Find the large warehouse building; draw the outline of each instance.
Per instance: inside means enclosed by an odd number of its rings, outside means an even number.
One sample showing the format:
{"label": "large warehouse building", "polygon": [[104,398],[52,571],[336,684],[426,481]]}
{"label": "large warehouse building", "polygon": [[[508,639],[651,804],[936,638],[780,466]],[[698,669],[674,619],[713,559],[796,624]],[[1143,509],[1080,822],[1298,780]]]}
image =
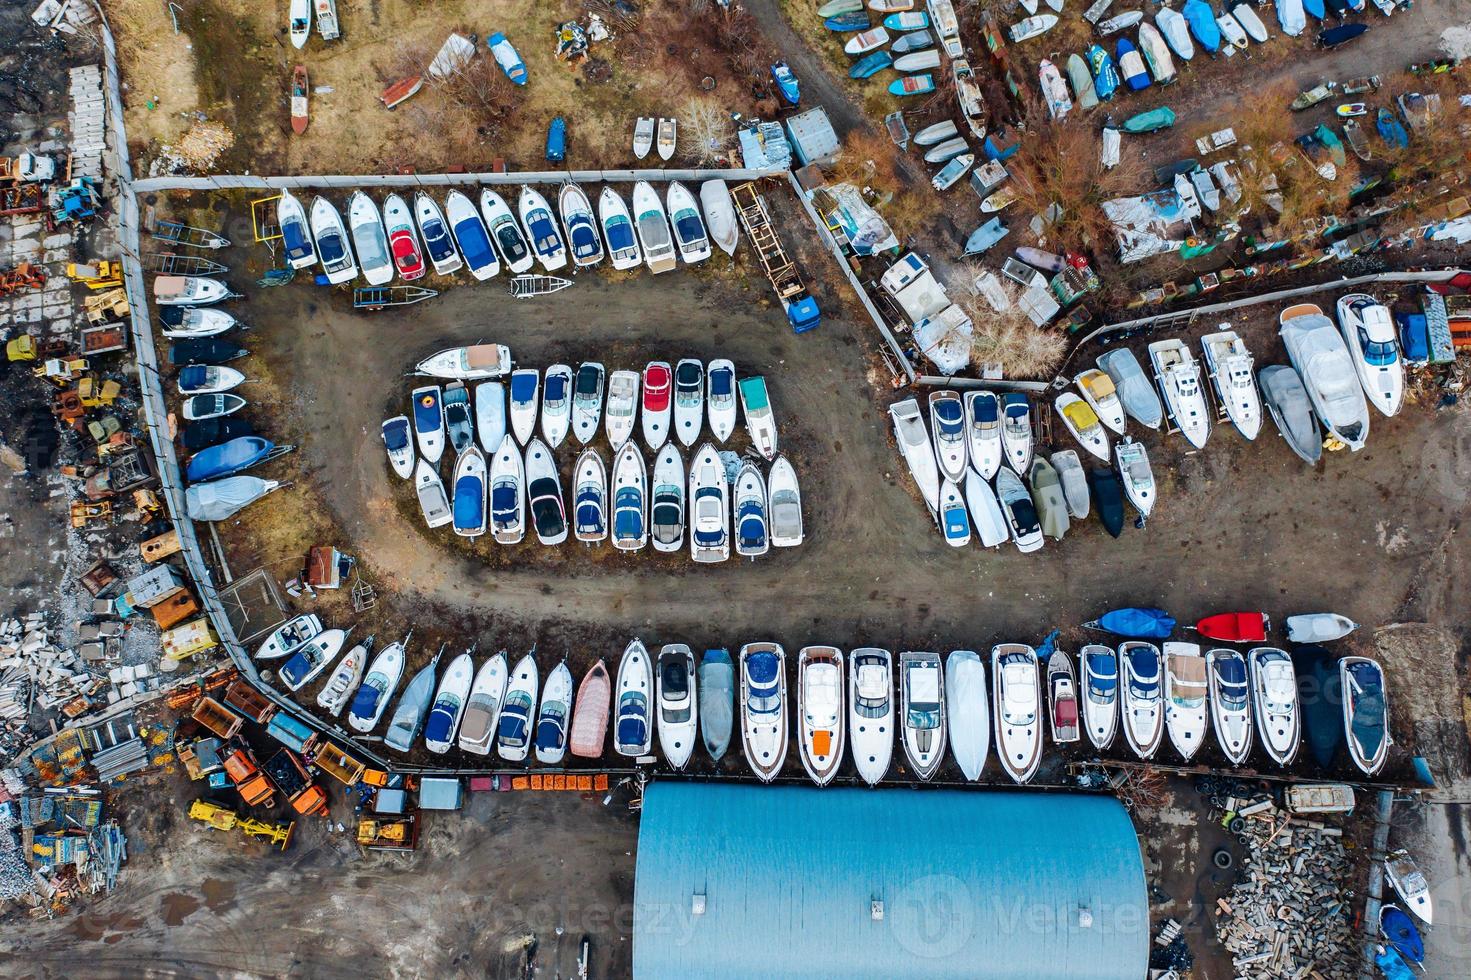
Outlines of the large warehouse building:
{"label": "large warehouse building", "polygon": [[1137,980],[1147,974],[1149,927],[1145,881],[1136,833],[1123,807],[1113,798],[1075,794],[844,789],[656,783],[648,788],[642,811],[636,869],[633,964],[636,980],[781,977]]}

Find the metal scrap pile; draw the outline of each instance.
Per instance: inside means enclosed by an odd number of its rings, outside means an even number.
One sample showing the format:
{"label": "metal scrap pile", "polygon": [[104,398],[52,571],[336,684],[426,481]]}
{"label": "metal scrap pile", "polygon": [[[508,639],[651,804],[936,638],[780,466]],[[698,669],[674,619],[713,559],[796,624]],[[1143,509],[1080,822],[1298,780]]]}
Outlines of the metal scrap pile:
{"label": "metal scrap pile", "polygon": [[33,914],[47,915],[64,909],[74,898],[115,888],[120,865],[126,858],[126,838],[116,823],[102,821],[104,806],[96,791],[75,788],[59,794],[49,792],[39,796],[23,796],[0,803],[0,899],[21,900],[32,907]]}
{"label": "metal scrap pile", "polygon": [[1349,904],[1352,894],[1348,884],[1353,869],[1338,828],[1289,816],[1273,807],[1251,814],[1238,834],[1248,851],[1241,879],[1228,897],[1218,900],[1216,929],[1221,944],[1232,953],[1237,975],[1269,980],[1311,976],[1326,980],[1347,980],[1358,975]]}
{"label": "metal scrap pile", "polygon": [[31,613],[22,620],[12,619],[0,624],[0,726],[0,748],[6,756],[29,740],[25,733],[27,719],[33,707],[48,710],[61,706],[94,685],[95,679],[76,652],[59,648],[52,644],[43,614]]}

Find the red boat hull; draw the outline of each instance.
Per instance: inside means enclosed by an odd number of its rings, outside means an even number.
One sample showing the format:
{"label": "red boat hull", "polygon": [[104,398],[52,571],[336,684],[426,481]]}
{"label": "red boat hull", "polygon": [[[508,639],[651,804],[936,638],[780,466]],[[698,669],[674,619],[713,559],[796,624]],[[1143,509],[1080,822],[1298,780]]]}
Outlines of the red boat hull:
{"label": "red boat hull", "polygon": [[1198,621],[1196,628],[1201,635],[1218,641],[1234,643],[1259,643],[1265,641],[1269,622],[1265,615],[1258,612],[1243,612],[1241,613],[1222,613],[1206,617]]}

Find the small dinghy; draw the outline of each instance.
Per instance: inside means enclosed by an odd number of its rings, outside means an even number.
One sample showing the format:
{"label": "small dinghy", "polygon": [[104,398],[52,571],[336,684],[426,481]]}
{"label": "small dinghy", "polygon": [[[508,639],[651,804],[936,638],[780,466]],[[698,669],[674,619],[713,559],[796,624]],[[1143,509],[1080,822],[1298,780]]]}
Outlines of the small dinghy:
{"label": "small dinghy", "polygon": [[1214,53],[1220,50],[1222,35],[1211,5],[1202,0],[1185,0],[1181,13],[1188,25],[1190,32],[1202,48],[1209,53]]}
{"label": "small dinghy", "polygon": [[965,496],[972,523],[983,547],[996,548],[1005,543],[1009,537],[1006,519],[995,494],[988,481],[971,468],[966,472],[964,486]]}
{"label": "small dinghy", "polygon": [[680,256],[686,264],[697,264],[709,258],[711,251],[709,239],[694,196],[679,181],[670,183],[667,192],[667,208]]}
{"label": "small dinghy", "polygon": [[727,650],[722,648],[705,650],[697,671],[698,710],[701,739],[713,761],[720,762],[728,748],[732,730],[734,685],[734,669]]}
{"label": "small dinghy", "polygon": [[660,745],[666,761],[677,771],[685,767],[693,751],[697,725],[697,699],[694,657],[689,647],[683,644],[666,644],[660,651],[655,672],[656,684],[656,724]]}
{"label": "small dinghy", "polygon": [[644,440],[649,449],[658,450],[668,437],[672,410],[672,370],[666,361],[650,361],[642,373],[642,404],[641,421]]}
{"label": "small dinghy", "polygon": [[1016,784],[1025,784],[1034,776],[1040,764],[1042,752],[1042,707],[1037,653],[1029,646],[1018,643],[1003,643],[993,647],[991,652],[993,680],[995,695],[995,742],[998,755],[1004,769]]}
{"label": "small dinghy", "polygon": [[599,759],[603,756],[611,704],[611,683],[604,661],[600,659],[587,672],[579,685],[570,724],[569,747],[572,755],[582,758]]}
{"label": "small dinghy", "polygon": [[453,518],[451,506],[436,465],[424,459],[420,459],[416,464],[414,474],[415,493],[427,526],[432,529],[450,523]]}
{"label": "small dinghy", "polygon": [[925,29],[930,26],[929,16],[925,12],[908,11],[893,13],[885,17],[882,23],[888,30],[900,33]]}
{"label": "small dinghy", "polygon": [[644,159],[652,148],[654,143],[656,120],[652,117],[637,117],[632,140],[632,148],[635,158],[640,160]]}
{"label": "small dinghy", "polygon": [[797,547],[804,541],[804,525],[799,484],[794,469],[784,457],[778,457],[773,463],[768,473],[766,483],[769,524],[770,542],[773,547]]}
{"label": "small dinghy", "polygon": [[698,563],[724,562],[729,556],[730,547],[729,532],[730,511],[729,500],[730,488],[720,456],[708,442],[697,451],[691,464],[689,480],[690,544],[692,559]]}
{"label": "small dinghy", "polygon": [[739,469],[732,492],[733,523],[736,551],[739,556],[755,558],[765,554],[769,548],[769,537],[765,485],[759,470],[753,463],[744,462]]}
{"label": "small dinghy", "polygon": [[935,46],[935,39],[929,31],[921,30],[902,34],[894,40],[889,50],[894,55],[900,55],[925,50]]}
{"label": "small dinghy", "polygon": [[518,204],[519,216],[532,251],[547,273],[563,268],[567,263],[567,249],[553,217],[551,209],[545,198],[537,191],[528,185],[523,185]]}
{"label": "small dinghy", "polygon": [[1314,613],[1296,615],[1287,617],[1286,624],[1289,641],[1295,643],[1324,643],[1343,638],[1358,628],[1358,624],[1347,618],[1335,613]]}
{"label": "small dinghy", "polygon": [[615,458],[610,492],[613,502],[612,539],[616,549],[624,551],[638,551],[644,547],[648,540],[647,517],[647,472],[643,458],[635,442],[628,440],[620,448]]}
{"label": "small dinghy", "polygon": [[546,765],[560,765],[568,752],[569,720],[572,711],[573,693],[573,678],[565,660],[556,666],[548,676],[543,689],[535,726],[533,745],[537,762]]}
{"label": "small dinghy", "polygon": [[475,672],[472,648],[451,661],[433,698],[425,724],[424,737],[426,750],[443,755],[453,745],[461,723]]}
{"label": "small dinghy", "polygon": [[1058,17],[1050,13],[1027,18],[1010,27],[1009,32],[1010,40],[1015,44],[1041,35],[1052,29],[1058,22]]}
{"label": "small dinghy", "polygon": [[642,263],[642,255],[629,211],[620,194],[611,187],[605,186],[599,197],[599,218],[613,269],[621,271],[636,268]]}
{"label": "small dinghy", "polygon": [[1222,642],[1239,643],[1260,643],[1265,641],[1267,633],[1270,629],[1270,621],[1265,614],[1258,612],[1227,612],[1204,617],[1196,622],[1195,630],[1205,637]]}
{"label": "small dinghy", "polygon": [[670,553],[679,551],[683,547],[686,509],[686,473],[680,453],[674,444],[669,443],[659,451],[653,467],[649,511],[650,537],[656,551]]}
{"label": "small dinghy", "polygon": [[1218,744],[1232,765],[1241,766],[1249,755],[1252,743],[1252,725],[1251,702],[1246,658],[1238,651],[1222,648],[1209,650],[1206,656],[1210,707]]}
{"label": "small dinghy", "polygon": [[245,399],[233,394],[201,394],[189,397],[183,402],[182,413],[184,419],[190,421],[202,421],[219,419],[245,407],[247,403]]}
{"label": "small dinghy", "polygon": [[888,92],[892,95],[903,97],[916,95],[927,94],[935,90],[935,84],[932,75],[928,74],[906,76],[891,83],[888,87]]}
{"label": "small dinghy", "polygon": [[787,739],[785,653],[779,644],[762,642],[743,645],[740,651],[740,697],[742,740],[745,756],[754,773],[762,782],[770,783],[780,771],[786,757]]}
{"label": "small dinghy", "polygon": [[830,0],[819,7],[817,12],[819,17],[828,18],[848,13],[862,12],[864,5],[862,0]]}
{"label": "small dinghy", "polygon": [[824,25],[827,29],[835,33],[849,33],[863,30],[871,26],[871,21],[867,14],[859,10],[842,12],[825,18]]}
{"label": "small dinghy", "polygon": [[955,650],[946,657],[944,685],[951,752],[966,779],[973,782],[979,779],[984,768],[989,750],[991,731],[991,714],[986,683],[986,668],[975,651]]}
{"label": "small dinghy", "polygon": [[436,384],[414,389],[411,395],[412,413],[414,433],[420,456],[432,464],[437,464],[443,455],[446,433],[441,390]]}
{"label": "small dinghy", "polygon": [[310,90],[307,67],[297,64],[293,69],[290,90],[290,120],[292,131],[298,135],[304,134],[309,124],[309,100]]}
{"label": "small dinghy", "polygon": [[797,663],[797,720],[800,753],[803,765],[811,779],[819,786],[826,786],[836,774],[842,759],[844,743],[844,714],[843,693],[844,687],[843,654],[837,648],[829,646],[808,646],[799,651]]}
{"label": "small dinghy", "polygon": [[969,148],[968,144],[964,138],[957,137],[940,144],[929,149],[924,155],[925,163],[943,164],[965,153]]}
{"label": "small dinghy", "polygon": [[1070,55],[1065,65],[1065,70],[1074,94],[1077,106],[1084,111],[1096,107],[1099,101],[1094,85],[1092,74],[1083,58],[1080,54],[1075,53]]}
{"label": "small dinghy", "polygon": [[1108,436],[1100,419],[1089,404],[1077,395],[1065,391],[1055,399],[1055,407],[1066,429],[1083,448],[1101,461],[1108,462],[1110,458],[1110,448]]}
{"label": "small dinghy", "polygon": [[336,285],[349,282],[357,278],[358,270],[348,239],[346,228],[336,207],[327,199],[319,195],[314,199],[310,214],[310,223],[318,258],[329,284]]}
{"label": "small dinghy", "polygon": [[737,402],[735,373],[733,363],[726,359],[715,359],[710,362],[706,376],[707,385],[706,404],[710,429],[717,442],[724,443],[734,430],[737,419]]}
{"label": "small dinghy", "polygon": [[365,678],[353,696],[347,719],[350,729],[360,733],[369,733],[376,727],[401,679],[405,666],[405,641],[390,644],[375,656],[367,668]]}
{"label": "small dinghy", "polygon": [[[856,34],[844,43],[844,52],[851,56],[862,55],[882,47],[889,42],[890,38],[888,31],[881,26],[868,29]],[[865,16],[864,23],[868,22]]]}
{"label": "small dinghy", "polygon": [[1164,734],[1164,701],[1162,660],[1159,648],[1148,642],[1130,640],[1120,646],[1119,655],[1123,670],[1121,717],[1126,738],[1131,748],[1140,759],[1151,760],[1158,749]]}
{"label": "small dinghy", "polygon": [[1165,702],[1166,726],[1171,742],[1186,762],[1190,761],[1204,742],[1207,728],[1207,664],[1198,644],[1179,642],[1166,642],[1163,647],[1165,666]]}
{"label": "small dinghy", "polygon": [[930,71],[940,66],[940,52],[936,49],[930,49],[905,54],[893,60],[892,66],[895,70],[904,73],[914,73]]}
{"label": "small dinghy", "polygon": [[1423,964],[1425,953],[1423,940],[1412,919],[1396,905],[1385,905],[1381,907],[1379,924],[1381,934],[1404,959],[1415,964]]}
{"label": "small dinghy", "polygon": [[605,374],[604,366],[598,362],[582,362],[574,378],[571,416],[573,433],[581,444],[586,445],[595,437],[601,420]]}
{"label": "small dinghy", "polygon": [[1085,519],[1090,511],[1090,500],[1087,474],[1076,451],[1069,450],[1052,453],[1050,460],[1051,464],[1058,474],[1070,517],[1077,520]]}
{"label": "small dinghy", "polygon": [[967,455],[970,466],[984,479],[988,481],[993,477],[1000,466],[1003,458],[1000,401],[992,391],[975,391],[966,393],[964,400],[966,415]]}
{"label": "small dinghy", "polygon": [[541,428],[544,439],[550,447],[556,448],[564,441],[570,427],[572,374],[570,365],[555,364],[547,367],[542,387]]}
{"label": "small dinghy", "polygon": [[316,263],[317,257],[306,212],[300,201],[290,193],[289,189],[283,188],[276,207],[277,221],[287,262],[293,269],[304,269]]}
{"label": "small dinghy", "polygon": [[1099,644],[1090,644],[1082,647],[1079,653],[1082,687],[1082,725],[1095,749],[1102,751],[1110,747],[1116,734],[1118,723],[1118,667],[1117,656],[1112,648]]}
{"label": "small dinghy", "polygon": [[1261,402],[1252,370],[1253,357],[1236,331],[1227,330],[1203,336],[1201,342],[1205,361],[1218,402],[1224,407],[1228,417],[1243,437],[1250,441],[1255,439],[1260,430],[1262,418]]}
{"label": "small dinghy", "polygon": [[783,61],[779,61],[771,65],[770,71],[779,92],[786,103],[791,106],[798,106],[800,98],[800,88],[798,79],[787,63]]}
{"label": "small dinghy", "polygon": [[860,776],[870,785],[876,785],[886,774],[892,757],[894,716],[892,657],[888,651],[877,648],[863,647],[852,651],[849,670],[849,733],[854,761]]}
{"label": "small dinghy", "polygon": [[352,647],[346,655],[336,665],[316,697],[316,704],[334,718],[338,716],[356,690],[364,675],[365,668],[374,643],[374,638],[370,636]]}
{"label": "small dinghy", "polygon": [[926,147],[941,144],[950,140],[958,135],[958,128],[952,120],[947,119],[924,128],[914,135],[913,141],[917,146]]}
{"label": "small dinghy", "polygon": [[462,381],[454,381],[444,387],[442,394],[442,402],[446,433],[451,447],[456,454],[462,453],[473,444],[475,436],[468,389]]}
{"label": "small dinghy", "polygon": [[459,536],[473,538],[484,534],[486,527],[487,472],[484,454],[478,447],[470,446],[457,459],[454,471],[453,516],[453,531]]}
{"label": "small dinghy", "polygon": [[1231,16],[1237,21],[1248,36],[1257,43],[1265,43],[1269,37],[1268,31],[1258,15],[1250,5],[1242,3],[1232,7]]}
{"label": "small dinghy", "polygon": [[1301,725],[1296,674],[1290,657],[1283,650],[1267,647],[1256,647],[1249,651],[1248,660],[1257,729],[1263,746],[1271,758],[1280,766],[1290,765],[1297,751],[1300,741]]}
{"label": "small dinghy", "polygon": [[1042,530],[1033,498],[1019,477],[1009,468],[1002,468],[996,475],[996,490],[998,501],[1007,519],[1011,536],[1019,551],[1027,553],[1040,549],[1044,544]]}
{"label": "small dinghy", "polygon": [[1258,374],[1262,398],[1280,433],[1294,453],[1310,465],[1315,465],[1322,456],[1322,437],[1306,390],[1297,371],[1286,365],[1268,365],[1260,370]]}
{"label": "small dinghy", "polygon": [[1053,741],[1058,745],[1080,741],[1080,715],[1075,674],[1071,658],[1062,650],[1055,650],[1049,657],[1047,663],[1047,683],[1049,707],[1048,720]]}
{"label": "small dinghy", "polygon": [[525,86],[528,77],[526,66],[515,48],[502,32],[494,32],[487,37],[486,45],[497,64],[509,79],[518,86]]}
{"label": "small dinghy", "polygon": [[500,714],[495,739],[497,754],[505,761],[520,762],[525,760],[530,751],[540,685],[540,675],[533,651],[518,660],[510,674],[506,693]]}
{"label": "small dinghy", "polygon": [[673,270],[677,265],[675,246],[663,202],[646,180],[635,183],[633,194],[633,210],[638,237],[645,263],[653,274],[657,274]]}
{"label": "small dinghy", "polygon": [[943,191],[954,185],[973,165],[975,161],[975,155],[971,153],[965,153],[954,158],[932,178],[932,185],[936,190]]}
{"label": "small dinghy", "polygon": [[463,264],[443,212],[435,201],[424,192],[416,192],[414,200],[414,218],[431,264],[438,275],[448,275],[462,268]]}
{"label": "small dinghy", "polygon": [[526,504],[524,462],[513,435],[506,434],[492,459],[489,476],[489,498],[492,537],[499,544],[517,544],[523,539],[525,532],[525,510]]}
{"label": "small dinghy", "polygon": [[502,651],[489,658],[476,673],[469,689],[457,737],[457,745],[462,751],[481,756],[488,755],[499,721],[500,712],[505,698],[509,672],[506,654]]}
{"label": "small dinghy", "polygon": [[497,251],[506,264],[508,271],[518,276],[528,272],[536,261],[527,238],[504,199],[491,188],[483,188],[479,197],[480,214]]}
{"label": "small dinghy", "polygon": [[983,254],[1006,237],[1010,229],[997,217],[989,220],[979,227],[967,237],[962,257]]}
{"label": "small dinghy", "polygon": [[640,378],[638,373],[630,370],[614,371],[609,379],[607,401],[604,417],[606,435],[613,449],[620,449],[632,436],[635,425]]}
{"label": "small dinghy", "polygon": [[553,546],[565,542],[568,532],[564,501],[556,462],[550,450],[542,440],[533,438],[526,448],[524,461],[527,505],[538,540],[543,546]]}
{"label": "small dinghy", "polygon": [[1039,80],[1050,117],[1054,119],[1063,119],[1072,110],[1072,101],[1068,94],[1067,85],[1055,64],[1046,58],[1039,63]]}
{"label": "small dinghy", "polygon": [[923,780],[930,780],[943,761],[947,732],[942,668],[938,654],[927,652],[901,652],[898,659],[903,744],[906,757],[914,774]]}
{"label": "small dinghy", "polygon": [[476,384],[474,391],[475,413],[475,429],[482,449],[488,454],[493,454],[499,447],[507,431],[506,393],[504,384],[497,381]]}
{"label": "small dinghy", "polygon": [[540,380],[539,372],[534,368],[524,368],[513,371],[510,378],[509,397],[509,414],[511,430],[519,444],[526,444],[535,430],[538,407]]}
{"label": "small dinghy", "polygon": [[959,485],[947,475],[941,484],[937,517],[937,522],[946,543],[952,547],[959,548],[967,546],[971,539],[971,529],[968,509]]}
{"label": "small dinghy", "polygon": [[1410,854],[1403,848],[1389,854],[1384,861],[1384,871],[1386,879],[1405,904],[1406,908],[1427,926],[1432,924],[1433,904],[1427,880]]}
{"label": "small dinghy", "polygon": [[1100,36],[1107,36],[1128,28],[1140,23],[1143,18],[1143,12],[1135,10],[1123,13],[1099,22],[1094,28]]}
{"label": "small dinghy", "polygon": [[740,379],[738,387],[745,424],[753,445],[760,454],[768,460],[774,459],[777,451],[777,429],[764,378],[760,376]]}
{"label": "small dinghy", "polygon": [[1060,541],[1071,527],[1066,500],[1062,490],[1059,476],[1048,460],[1040,455],[1033,458],[1029,474],[1032,497],[1043,535]]}
{"label": "small dinghy", "polygon": [[1366,657],[1350,656],[1339,662],[1344,726],[1350,755],[1358,768],[1368,776],[1376,776],[1382,768],[1392,741],[1388,731],[1388,710],[1384,674],[1378,663]]}
{"label": "small dinghy", "polygon": [[272,660],[287,657],[324,631],[319,618],[314,614],[301,614],[287,621],[275,629],[257,649],[254,655],[255,660]]}
{"label": "small dinghy", "polygon": [[1125,495],[1142,519],[1148,519],[1156,499],[1156,487],[1147,453],[1142,443],[1126,437],[1115,449],[1115,459]]}
{"label": "small dinghy", "polygon": [[661,117],[658,122],[656,145],[657,156],[662,160],[667,162],[673,156],[677,143],[677,119],[670,117]]}
{"label": "small dinghy", "polygon": [[675,437],[686,447],[694,446],[701,432],[705,407],[705,365],[698,359],[686,358],[679,361],[674,369],[673,426]]}
{"label": "small dinghy", "polygon": [[1007,464],[1019,475],[1027,471],[1033,454],[1033,429],[1030,403],[1025,395],[1010,392],[1002,397],[1003,420],[1002,425],[1002,442]]}
{"label": "small dinghy", "polygon": [[563,184],[558,196],[561,219],[574,264],[580,268],[590,267],[602,261],[604,255],[602,243],[589,199],[580,187],[574,183]]}
{"label": "small dinghy", "polygon": [[1194,44],[1191,39],[1187,20],[1182,14],[1166,6],[1156,13],[1155,20],[1159,30],[1170,49],[1177,56],[1187,61],[1192,60],[1195,54]]}
{"label": "small dinghy", "polygon": [[916,399],[910,398],[890,405],[889,410],[897,444],[919,491],[920,497],[932,515],[937,510],[940,485],[940,477],[932,444]]}
{"label": "small dinghy", "polygon": [[1249,47],[1248,36],[1240,23],[1230,14],[1225,12],[1215,15],[1215,21],[1222,36],[1228,45],[1239,50],[1244,50]]}
{"label": "small dinghy", "polygon": [[1087,479],[1091,501],[1098,513],[1100,521],[1111,536],[1117,538],[1122,534],[1124,515],[1123,507],[1124,499],[1121,483],[1114,469],[1092,468],[1087,471]]}
{"label": "small dinghy", "polygon": [[485,281],[497,275],[500,270],[500,263],[493,246],[485,223],[471,200],[459,191],[452,191],[446,197],[446,214],[456,243],[472,276],[479,281]]}
{"label": "small dinghy", "polygon": [[580,455],[574,468],[574,538],[585,543],[599,543],[606,539],[608,532],[608,483],[605,465],[595,449],[587,449]]}
{"label": "small dinghy", "polygon": [[1173,338],[1149,344],[1148,352],[1168,414],[1187,441],[1197,448],[1204,448],[1211,430],[1211,421],[1200,379],[1199,366],[1183,340]]}
{"label": "small dinghy", "polygon": [[700,188],[700,202],[704,212],[706,228],[709,238],[728,255],[733,255],[739,241],[739,228],[732,199],[726,182],[720,178],[702,181]]}
{"label": "small dinghy", "polygon": [[625,649],[620,661],[617,677],[614,722],[615,751],[621,756],[638,759],[649,754],[652,744],[653,730],[650,717],[650,706],[654,690],[653,669],[649,655],[640,639],[634,638]]}
{"label": "small dinghy", "polygon": [[299,49],[303,48],[309,37],[311,28],[311,20],[312,0],[290,0],[289,9],[289,35],[293,47]]}

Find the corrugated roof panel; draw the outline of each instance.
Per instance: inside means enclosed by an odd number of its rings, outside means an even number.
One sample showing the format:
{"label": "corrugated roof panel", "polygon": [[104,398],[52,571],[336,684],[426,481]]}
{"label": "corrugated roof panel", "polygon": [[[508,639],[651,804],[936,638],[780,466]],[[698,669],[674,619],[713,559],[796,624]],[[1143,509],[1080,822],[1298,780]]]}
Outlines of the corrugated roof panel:
{"label": "corrugated roof panel", "polygon": [[[1052,978],[1056,980],[1136,980],[1147,973],[1149,917],[1143,870],[1136,833],[1122,805],[1108,797],[1038,793],[833,789],[657,783],[649,787],[642,810],[635,885],[634,974],[638,980],[759,977]],[[870,912],[875,899],[883,903],[882,921]],[[1091,914],[1091,927],[1079,925],[1083,908]],[[704,913],[691,911],[702,894]]]}

